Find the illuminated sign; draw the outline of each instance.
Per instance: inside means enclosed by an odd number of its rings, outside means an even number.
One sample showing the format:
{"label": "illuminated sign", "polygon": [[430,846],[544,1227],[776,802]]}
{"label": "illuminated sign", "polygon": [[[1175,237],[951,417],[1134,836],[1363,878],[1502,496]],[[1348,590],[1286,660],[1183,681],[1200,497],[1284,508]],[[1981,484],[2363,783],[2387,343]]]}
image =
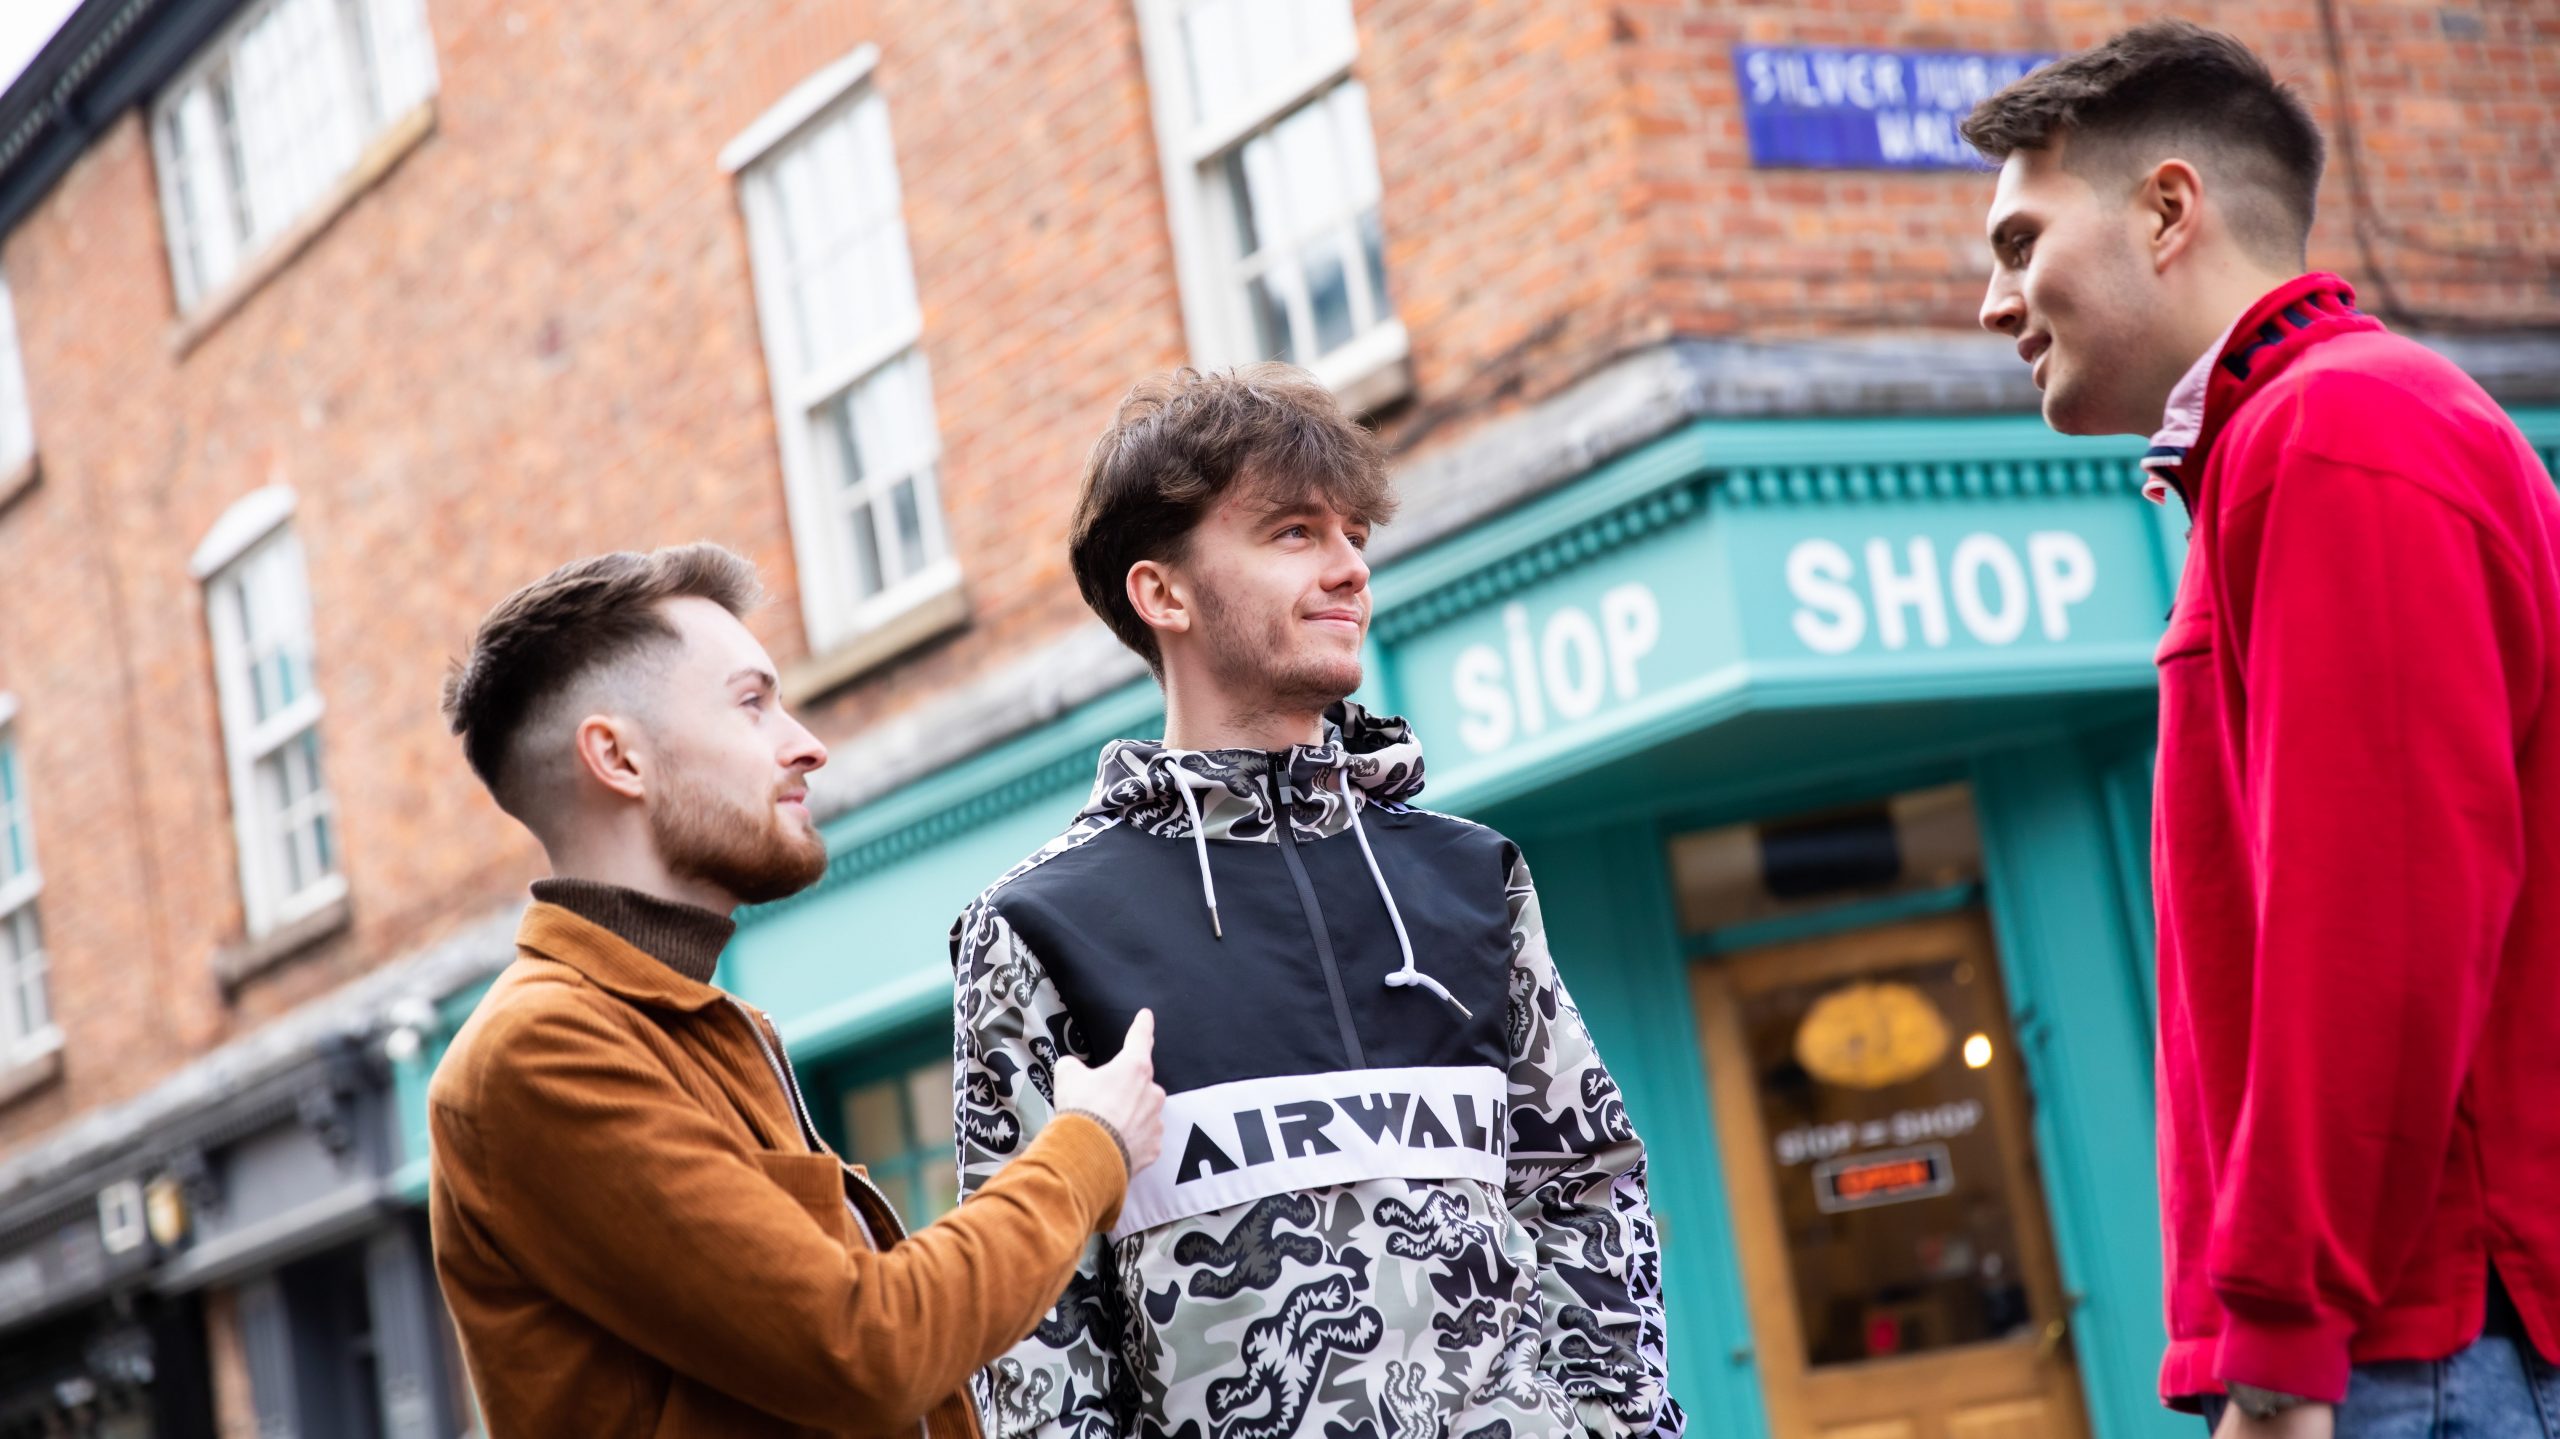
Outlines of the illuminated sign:
{"label": "illuminated sign", "polygon": [[1827,1214],[1942,1196],[1953,1190],[1952,1161],[1945,1145],[1933,1144],[1906,1150],[1864,1154],[1855,1158],[1825,1161],[1812,1170],[1817,1206]]}

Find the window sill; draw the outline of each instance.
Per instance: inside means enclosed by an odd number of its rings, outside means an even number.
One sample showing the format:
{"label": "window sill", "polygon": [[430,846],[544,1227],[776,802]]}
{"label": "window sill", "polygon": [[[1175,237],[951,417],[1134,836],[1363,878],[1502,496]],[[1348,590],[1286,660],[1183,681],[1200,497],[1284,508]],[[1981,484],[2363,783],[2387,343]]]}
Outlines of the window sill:
{"label": "window sill", "polygon": [[169,338],[173,358],[183,360],[247,301],[296,260],[313,242],[433,133],[436,127],[436,101],[430,97],[396,120],[370,142],[353,167],[309,212],[279,234],[263,251],[181,317]]}
{"label": "window sill", "polygon": [[1356,417],[1375,414],[1410,396],[1415,390],[1408,336],[1400,320],[1392,320],[1349,343],[1310,368],[1310,372],[1336,395],[1346,412]]}
{"label": "window sill", "polygon": [[9,1106],[60,1081],[64,1068],[61,1038],[57,1032],[48,1039],[38,1042],[44,1046],[34,1052],[0,1062],[0,1107]]}
{"label": "window sill", "polygon": [[0,476],[0,512],[5,512],[17,501],[33,490],[41,480],[42,472],[39,456],[33,452]]}
{"label": "window sill", "polygon": [[354,917],[350,900],[343,892],[309,913],[262,935],[224,946],[216,952],[211,965],[227,997],[251,979],[276,968],[350,928]]}
{"label": "window sill", "polygon": [[965,589],[955,582],[885,621],[826,650],[788,666],[783,677],[784,702],[796,706],[830,693],[922,644],[966,626],[972,613]]}

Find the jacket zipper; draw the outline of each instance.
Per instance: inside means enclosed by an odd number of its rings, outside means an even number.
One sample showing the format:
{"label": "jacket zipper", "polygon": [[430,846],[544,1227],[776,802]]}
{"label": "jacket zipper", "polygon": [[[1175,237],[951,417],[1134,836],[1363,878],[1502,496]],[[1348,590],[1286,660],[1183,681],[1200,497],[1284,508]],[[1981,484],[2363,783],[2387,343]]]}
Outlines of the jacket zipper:
{"label": "jacket zipper", "polygon": [[[778,1049],[778,1040],[768,1040],[763,1022],[756,1012],[734,996],[727,997],[748,1022],[751,1033],[786,1096],[803,1139],[811,1152],[832,1155],[818,1136],[793,1072]],[[896,1221],[896,1212],[883,1193],[864,1176],[839,1163],[839,1169],[878,1201],[882,1213],[891,1216],[893,1230],[903,1229]],[[885,1248],[849,1195],[844,1204],[857,1226],[875,1252]],[[963,1386],[962,1395],[982,1431],[984,1426],[972,1387]],[[918,1434],[931,1439],[930,1415],[919,1420]],[[892,1233],[891,1242],[904,1237],[902,1233]]]}
{"label": "jacket zipper", "polygon": [[[731,995],[730,1000],[747,1019],[758,1045],[786,1095],[803,1139],[811,1152],[832,1155],[817,1133],[791,1069],[777,1049],[776,1042],[768,1040],[761,1020],[748,1006]],[[894,1207],[868,1178],[847,1168],[846,1174],[879,1202],[883,1212],[895,1217]],[[846,1204],[866,1238],[875,1250],[883,1247],[869,1222],[848,1196]],[[891,1236],[891,1243],[904,1237],[902,1223]]]}
{"label": "jacket zipper", "polygon": [[1298,894],[1330,996],[1350,1069],[1367,1068],[1324,916],[1298,851],[1291,814],[1289,786],[1285,775],[1286,755],[1273,755],[1268,778],[1277,808],[1276,818],[1283,858]]}

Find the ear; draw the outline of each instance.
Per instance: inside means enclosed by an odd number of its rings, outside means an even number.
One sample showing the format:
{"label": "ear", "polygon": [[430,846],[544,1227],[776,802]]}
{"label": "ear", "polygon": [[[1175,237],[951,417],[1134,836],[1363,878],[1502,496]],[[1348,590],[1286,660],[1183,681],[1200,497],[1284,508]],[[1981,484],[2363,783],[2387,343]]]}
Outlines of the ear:
{"label": "ear", "polygon": [[647,786],[644,771],[648,762],[642,752],[637,724],[627,717],[593,713],[581,721],[574,735],[574,755],[586,777],[613,793],[634,800],[645,798]]}
{"label": "ear", "polygon": [[1188,587],[1167,563],[1143,559],[1132,566],[1125,580],[1127,599],[1140,620],[1159,633],[1186,633],[1192,626],[1195,612]]}
{"label": "ear", "polygon": [[2147,243],[2155,269],[2163,269],[2202,243],[2204,236],[2204,183],[2199,171],[2188,161],[2173,158],[2160,162],[2144,179],[2137,192],[2137,206],[2143,213]]}

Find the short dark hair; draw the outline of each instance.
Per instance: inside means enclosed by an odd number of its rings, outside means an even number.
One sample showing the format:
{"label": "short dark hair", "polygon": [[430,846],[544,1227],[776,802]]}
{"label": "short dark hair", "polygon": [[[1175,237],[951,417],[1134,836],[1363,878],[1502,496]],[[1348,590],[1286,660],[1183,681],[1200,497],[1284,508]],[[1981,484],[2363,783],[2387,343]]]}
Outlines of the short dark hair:
{"label": "short dark hair", "polygon": [[507,596],[482,619],[466,657],[451,663],[442,689],[442,713],[462,741],[468,764],[503,808],[522,819],[526,784],[520,742],[551,705],[597,672],[676,642],[680,635],[659,608],[664,601],[681,597],[703,597],[742,617],[761,603],[762,590],[753,563],[720,545],[702,542],[649,552],[614,552],[570,563]]}
{"label": "short dark hair", "polygon": [[1071,566],[1086,603],[1160,675],[1161,654],[1156,637],[1128,600],[1126,581],[1131,566],[1141,561],[1177,562],[1201,519],[1240,484],[1251,486],[1276,509],[1317,497],[1339,513],[1375,524],[1391,520],[1395,507],[1382,446],[1373,433],[1347,416],[1332,393],[1305,371],[1284,363],[1264,362],[1206,374],[1187,368],[1143,379],[1128,393],[1088,459],[1069,544]]}
{"label": "short dark hair", "polygon": [[2043,150],[2064,134],[2073,141],[2065,164],[2085,175],[2096,169],[2137,170],[2186,148],[2211,177],[2258,193],[2268,204],[2235,204],[2229,211],[2237,238],[2263,260],[2299,266],[2315,215],[2317,191],[2325,162],[2325,141],[2305,102],[2236,38],[2183,20],[2165,19],[2137,25],[2096,46],[2038,68],[1980,103],[1959,128],[1965,139],[1996,164],[2019,151]]}

